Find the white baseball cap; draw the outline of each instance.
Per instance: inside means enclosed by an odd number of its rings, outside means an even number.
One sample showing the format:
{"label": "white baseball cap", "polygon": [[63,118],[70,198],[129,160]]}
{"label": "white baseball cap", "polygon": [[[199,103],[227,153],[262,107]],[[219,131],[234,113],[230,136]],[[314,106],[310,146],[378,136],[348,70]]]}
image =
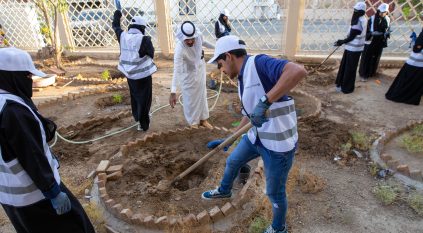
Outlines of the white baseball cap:
{"label": "white baseball cap", "polygon": [[229,35],[230,36],[225,36],[218,39],[216,43],[213,59],[212,57],[208,62],[209,63],[215,63],[217,58],[222,54],[233,50],[240,49],[246,49],[246,46],[244,42],[240,40],[237,36]]}
{"label": "white baseball cap", "polygon": [[0,70],[7,71],[27,71],[37,76],[42,77],[46,77],[45,73],[41,71],[36,69],[32,60],[31,56],[26,52],[22,50],[13,47],[10,47],[6,48],[0,48]]}
{"label": "white baseball cap", "polygon": [[222,9],[220,13],[228,17],[230,17],[230,14],[228,9],[223,9],[223,11]]}
{"label": "white baseball cap", "polygon": [[354,9],[357,10],[361,10],[365,11],[366,9],[366,3],[364,2],[359,2],[355,4]]}
{"label": "white baseball cap", "polygon": [[378,10],[383,13],[386,12],[390,13],[389,12],[389,5],[385,3],[381,3],[383,4],[379,5]]}
{"label": "white baseball cap", "polygon": [[134,25],[147,26],[147,22],[146,21],[143,17],[139,16],[134,16],[132,19],[130,24]]}

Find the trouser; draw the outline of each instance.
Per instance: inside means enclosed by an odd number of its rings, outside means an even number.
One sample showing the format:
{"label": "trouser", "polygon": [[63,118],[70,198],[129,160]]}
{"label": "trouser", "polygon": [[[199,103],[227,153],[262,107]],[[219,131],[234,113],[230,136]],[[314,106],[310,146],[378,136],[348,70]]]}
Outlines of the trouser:
{"label": "trouser", "polygon": [[129,87],[131,99],[131,103],[132,113],[134,120],[140,123],[142,129],[145,131],[149,129],[150,122],[150,118],[149,114],[151,106],[152,100],[152,75],[142,79],[135,80],[127,79]]}
{"label": "trouser", "polygon": [[219,189],[221,193],[228,193],[231,191],[233,183],[241,167],[250,161],[260,156],[263,160],[266,180],[266,193],[272,204],[273,219],[272,223],[273,229],[281,230],[285,227],[286,221],[286,215],[288,206],[285,189],[289,171],[292,165],[296,148],[287,152],[275,152],[267,149],[260,143],[257,145],[252,144],[246,135],[244,135],[239,143],[227,159],[223,177]]}
{"label": "trouser", "polygon": [[29,206],[18,207],[2,204],[3,207],[6,213],[13,225],[17,233],[92,233],[96,233],[89,219],[80,203],[66,187],[62,183],[60,186],[61,191],[67,194],[71,202],[71,211],[62,215],[58,215],[52,205],[50,200],[45,199]]}
{"label": "trouser", "polygon": [[361,52],[354,52],[346,50],[345,49],[343,56],[339,69],[337,76],[336,82],[335,82],[337,87],[341,87],[341,89],[344,94],[352,93],[354,91],[355,87],[356,74]]}

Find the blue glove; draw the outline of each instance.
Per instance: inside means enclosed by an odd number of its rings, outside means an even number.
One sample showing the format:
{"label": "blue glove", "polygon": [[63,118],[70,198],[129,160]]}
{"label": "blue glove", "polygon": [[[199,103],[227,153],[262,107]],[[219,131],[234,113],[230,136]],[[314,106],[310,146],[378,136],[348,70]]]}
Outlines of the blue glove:
{"label": "blue glove", "polygon": [[115,3],[117,10],[121,11],[122,7],[121,6],[120,0],[115,0]]}
{"label": "blue glove", "polygon": [[259,101],[250,117],[250,120],[253,125],[257,127],[261,127],[265,122],[269,121],[269,120],[265,115],[266,112],[270,106],[270,105],[267,104],[261,101]]}
{"label": "blue glove", "polygon": [[[215,139],[217,140],[213,140],[207,143],[207,147],[210,149],[214,149],[215,148],[225,141],[225,139]],[[229,145],[224,147],[224,150],[225,152],[228,151],[229,148],[232,144]]]}
{"label": "blue glove", "polygon": [[70,211],[71,209],[71,203],[66,193],[62,192],[60,192],[56,197],[50,200],[54,209],[55,209],[57,214],[60,215],[64,214]]}

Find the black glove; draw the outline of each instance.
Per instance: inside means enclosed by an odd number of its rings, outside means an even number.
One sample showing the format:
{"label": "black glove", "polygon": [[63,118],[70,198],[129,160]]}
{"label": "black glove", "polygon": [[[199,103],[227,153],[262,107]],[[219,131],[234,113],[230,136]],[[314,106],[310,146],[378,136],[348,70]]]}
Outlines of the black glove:
{"label": "black glove", "polygon": [[340,46],[344,44],[344,40],[337,40],[334,44],[334,46]]}

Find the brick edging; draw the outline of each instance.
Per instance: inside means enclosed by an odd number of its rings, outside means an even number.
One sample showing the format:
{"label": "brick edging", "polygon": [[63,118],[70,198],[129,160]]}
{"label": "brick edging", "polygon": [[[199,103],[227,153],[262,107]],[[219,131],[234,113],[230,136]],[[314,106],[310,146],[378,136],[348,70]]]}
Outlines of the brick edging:
{"label": "brick edging", "polygon": [[70,92],[66,95],[64,95],[60,97],[47,100],[37,104],[37,108],[40,108],[49,106],[53,104],[60,103],[62,103],[70,100],[74,100],[87,96],[105,93],[113,91],[126,90],[128,89],[127,85],[109,85],[111,86],[87,89],[79,91],[74,91]]}
{"label": "brick edging", "polygon": [[395,160],[392,156],[386,153],[380,154],[383,150],[385,145],[387,144],[393,139],[399,135],[413,128],[418,125],[423,125],[423,120],[419,121],[410,121],[405,127],[392,131],[388,131],[384,133],[381,137],[376,140],[372,146],[371,154],[372,160],[382,167],[388,167],[404,176],[405,176],[416,182],[423,182],[423,177],[422,170],[410,170],[408,164],[400,164],[400,160]]}
{"label": "brick edging", "polygon": [[[186,226],[197,227],[216,223],[220,220],[229,216],[237,210],[242,210],[242,205],[249,200],[248,196],[252,193],[250,189],[251,185],[255,184],[264,176],[263,171],[263,162],[260,160],[257,167],[254,172],[249,178],[239,193],[230,201],[221,206],[215,206],[210,209],[204,209],[195,214],[193,213],[183,216],[166,215],[162,216],[147,215],[143,213],[134,213],[131,208],[110,198],[107,193],[106,186],[107,180],[112,178],[121,177],[121,174],[115,174],[116,172],[107,174],[107,168],[103,169],[111,164],[106,160],[99,163],[97,170],[97,180],[96,178],[100,202],[104,206],[106,210],[119,219],[129,224],[141,225],[148,228],[157,229],[165,229],[168,227],[177,227]],[[120,147],[120,152],[122,156],[127,156],[130,151],[159,136],[164,135],[172,134],[184,131],[207,130],[216,130],[228,132],[230,131],[223,127],[213,127],[213,129],[209,129],[201,126],[197,128],[190,127],[180,128],[162,133],[154,133],[147,135],[142,139],[138,139]]]}

